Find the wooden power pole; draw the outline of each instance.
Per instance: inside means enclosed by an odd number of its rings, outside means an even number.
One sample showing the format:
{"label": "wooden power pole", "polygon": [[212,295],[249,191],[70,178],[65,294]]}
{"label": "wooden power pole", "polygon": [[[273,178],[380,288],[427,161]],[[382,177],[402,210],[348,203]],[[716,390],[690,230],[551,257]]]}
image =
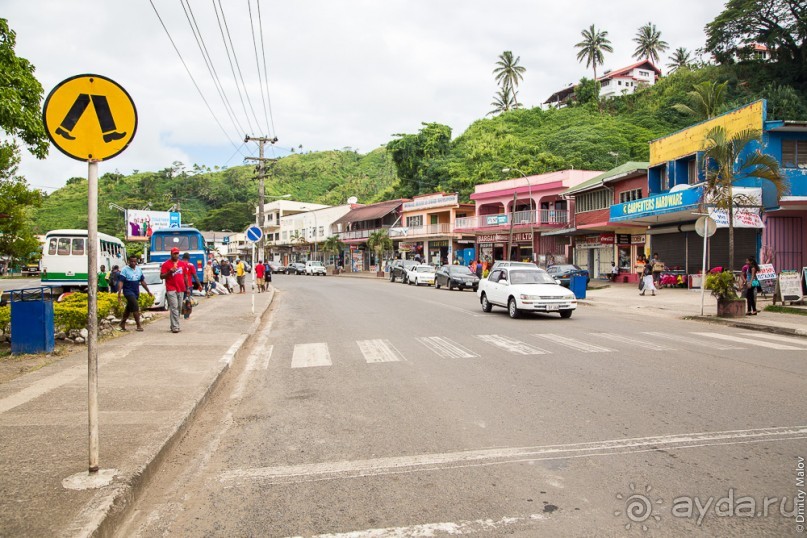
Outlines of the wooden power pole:
{"label": "wooden power pole", "polygon": [[[259,157],[246,157],[245,160],[252,160],[257,161],[259,185],[258,218],[258,225],[263,233],[258,244],[259,259],[265,259],[264,245],[265,243],[265,233],[264,229],[265,221],[264,209],[265,195],[265,178],[266,172],[265,161],[273,161],[276,159],[264,158],[264,148],[267,143],[274,144],[279,140],[275,137],[274,138],[264,137],[251,137],[247,135],[244,140],[245,143],[252,141],[258,142],[259,148]],[[252,260],[253,265],[259,260]]]}

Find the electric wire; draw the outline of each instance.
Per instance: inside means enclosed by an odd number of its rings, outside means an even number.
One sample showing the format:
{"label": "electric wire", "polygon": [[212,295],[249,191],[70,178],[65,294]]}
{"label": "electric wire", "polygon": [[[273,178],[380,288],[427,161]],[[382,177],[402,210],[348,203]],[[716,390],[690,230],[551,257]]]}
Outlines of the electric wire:
{"label": "electric wire", "polygon": [[267,64],[264,43],[264,37],[260,5],[260,1],[256,0],[258,16],[260,37],[261,37],[261,46],[263,61],[263,66],[264,80],[266,88],[266,97],[271,128],[271,136],[276,137],[277,135],[274,123],[269,89]]}
{"label": "electric wire", "polygon": [[153,0],[149,0],[150,3],[157,17],[167,36],[192,82],[208,110],[223,133],[233,147],[237,148],[237,152],[241,150],[232,139],[216,115],[200,88],[167,28],[154,3]]}
{"label": "electric wire", "polygon": [[232,41],[231,36],[224,11],[220,1],[219,1],[219,6],[224,24],[225,30],[226,31],[235,62],[236,67],[247,99],[247,102],[254,118],[257,126],[260,127],[260,122],[259,122],[246,87],[243,76]]}
{"label": "electric wire", "polygon": [[258,52],[256,36],[255,35],[255,27],[251,7],[251,0],[247,0],[248,9],[250,20],[250,26],[258,76],[258,80],[260,88],[261,98],[263,107],[264,117],[267,135],[271,137],[271,132],[269,129],[269,122],[268,117],[266,97],[264,89],[263,80],[261,74],[260,60]]}
{"label": "electric wire", "polygon": [[[208,51],[200,30],[196,22],[189,0],[180,0],[180,2],[193,34],[207,67],[226,109],[231,116],[232,121],[236,124],[236,129],[242,132],[246,132],[242,125],[237,120],[237,114],[230,103]],[[246,115],[247,122],[252,130],[248,115]]]}

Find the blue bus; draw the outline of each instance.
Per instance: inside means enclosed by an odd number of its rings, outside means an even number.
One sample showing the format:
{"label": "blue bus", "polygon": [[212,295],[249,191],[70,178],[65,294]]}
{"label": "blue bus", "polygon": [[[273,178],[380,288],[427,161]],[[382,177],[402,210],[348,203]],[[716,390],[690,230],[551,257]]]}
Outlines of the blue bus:
{"label": "blue bus", "polygon": [[168,228],[155,230],[152,234],[150,241],[149,261],[161,263],[169,259],[171,249],[175,247],[180,249],[180,256],[189,253],[192,262],[198,271],[202,271],[206,265],[207,250],[206,243],[202,234],[195,228],[181,227],[183,228]]}

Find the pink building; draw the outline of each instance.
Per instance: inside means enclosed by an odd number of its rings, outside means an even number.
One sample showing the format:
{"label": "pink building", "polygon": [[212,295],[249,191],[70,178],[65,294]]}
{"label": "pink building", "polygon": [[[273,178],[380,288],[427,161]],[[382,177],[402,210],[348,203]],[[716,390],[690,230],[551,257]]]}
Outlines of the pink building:
{"label": "pink building", "polygon": [[473,233],[476,239],[477,256],[482,259],[499,260],[509,259],[520,260],[544,261],[543,256],[550,254],[556,258],[568,255],[568,239],[561,236],[543,236],[542,233],[571,226],[574,207],[568,207],[574,201],[564,199],[561,195],[570,188],[599,175],[601,171],[575,170],[565,170],[554,172],[477,185],[474,193],[469,197],[476,203],[474,217],[457,218],[455,222],[455,233]]}

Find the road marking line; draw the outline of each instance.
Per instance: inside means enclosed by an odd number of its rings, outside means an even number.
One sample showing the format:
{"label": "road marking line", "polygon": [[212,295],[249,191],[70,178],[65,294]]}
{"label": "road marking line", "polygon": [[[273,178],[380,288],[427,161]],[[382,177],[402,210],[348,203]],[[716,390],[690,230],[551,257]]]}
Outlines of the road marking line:
{"label": "road marking line", "polygon": [[405,359],[389,340],[375,339],[371,340],[361,340],[357,341],[359,348],[367,363],[398,362]]}
{"label": "road marking line", "polygon": [[227,352],[220,358],[219,362],[224,364],[231,365],[235,355],[249,336],[248,334],[242,334],[235,343],[231,345]]}
{"label": "road marking line", "polygon": [[[409,526],[371,529],[341,533],[331,533],[315,535],[311,538],[401,538],[428,537],[443,535],[460,535],[480,533],[489,533],[506,527],[519,526],[526,526],[533,521],[547,520],[548,516],[541,514],[530,514],[529,516],[509,517],[504,517],[497,521],[490,519],[482,519],[471,521],[445,522],[414,525]],[[293,538],[302,538],[300,535]]]}
{"label": "road marking line", "polygon": [[556,334],[547,333],[545,334],[533,334],[532,336],[550,341],[585,353],[606,352],[614,352],[615,350],[600,346],[576,340]]}
{"label": "road marking line", "polygon": [[476,335],[476,338],[511,353],[526,355],[537,355],[550,353],[548,351],[532,346],[520,341],[499,335]]}
{"label": "road marking line", "polygon": [[780,350],[797,350],[802,351],[805,349],[772,342],[768,342],[756,340],[749,338],[743,338],[735,335],[731,335],[716,333],[693,333],[698,335],[713,338],[751,345],[773,349]]}
{"label": "road marking line", "polygon": [[260,365],[260,370],[267,370],[269,365],[273,350],[273,346],[269,345],[266,349],[262,363]]}
{"label": "road marking line", "polygon": [[766,333],[759,331],[754,332],[745,332],[739,333],[743,336],[760,338],[778,341],[788,343],[797,346],[807,347],[807,339],[799,337],[793,337],[775,334]]}
{"label": "road marking line", "polygon": [[638,348],[649,349],[658,351],[673,350],[675,349],[663,345],[640,340],[627,336],[619,335],[608,333],[593,333],[594,336],[632,345],[633,346],[638,346]]}
{"label": "road marking line", "polygon": [[325,343],[310,343],[306,344],[296,344],[294,347],[291,368],[317,367],[322,366],[331,366],[332,363],[327,344]]}
{"label": "road marking line", "polygon": [[244,484],[246,480],[260,480],[272,484],[283,484],[386,475],[513,463],[623,455],[654,451],[698,448],[707,446],[786,441],[807,439],[807,425],[801,426],[677,434],[568,444],[510,448],[506,447],[500,448],[346,461],[341,461],[258,468],[236,469],[219,473],[217,480],[228,485]]}
{"label": "road marking line", "polygon": [[745,349],[744,348],[737,346],[723,344],[690,338],[676,334],[657,332],[644,332],[641,334],[646,334],[654,337],[684,342],[704,347],[706,347],[718,350]]}
{"label": "road marking line", "polygon": [[415,339],[442,358],[468,358],[479,357],[479,355],[469,350],[447,338],[441,337],[420,337]]}

